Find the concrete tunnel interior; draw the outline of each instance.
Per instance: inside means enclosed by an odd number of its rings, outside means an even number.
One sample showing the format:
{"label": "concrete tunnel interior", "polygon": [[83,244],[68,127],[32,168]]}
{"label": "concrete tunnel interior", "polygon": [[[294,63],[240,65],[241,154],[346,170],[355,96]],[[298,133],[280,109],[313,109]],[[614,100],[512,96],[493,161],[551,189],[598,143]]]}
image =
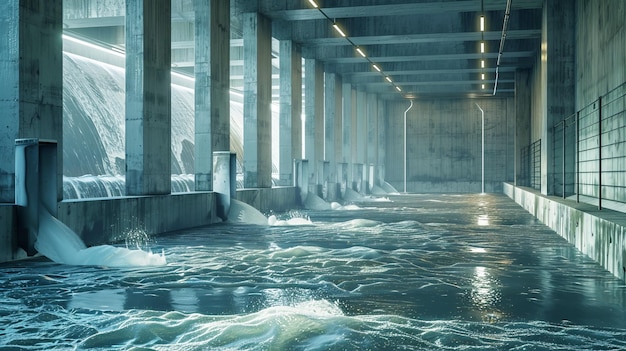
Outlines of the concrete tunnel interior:
{"label": "concrete tunnel interior", "polygon": [[[621,221],[626,195],[624,184],[624,100],[626,95],[624,3],[620,0],[596,2],[555,0],[503,1],[393,2],[344,0],[333,2],[231,0],[197,3],[193,1],[67,1],[41,1],[37,7],[15,0],[2,5],[6,38],[2,40],[4,88],[0,89],[4,131],[1,138],[0,181],[2,236],[1,262],[25,257],[18,234],[23,225],[17,198],[16,140],[31,139],[57,143],[55,180],[57,199],[56,217],[80,236],[88,246],[116,241],[115,233],[140,223],[152,234],[220,222],[219,208],[233,198],[266,213],[306,205],[308,196],[328,202],[344,202],[352,192],[362,195],[392,193],[505,193],[618,277],[625,266]],[[219,152],[229,171],[215,185]],[[597,244],[608,237],[612,245]],[[586,229],[602,234],[586,236]]]}

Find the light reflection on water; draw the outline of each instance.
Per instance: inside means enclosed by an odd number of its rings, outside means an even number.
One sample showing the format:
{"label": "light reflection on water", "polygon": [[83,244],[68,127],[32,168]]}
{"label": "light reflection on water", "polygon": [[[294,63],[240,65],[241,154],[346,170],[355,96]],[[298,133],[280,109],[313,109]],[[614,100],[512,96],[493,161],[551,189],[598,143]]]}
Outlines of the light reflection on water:
{"label": "light reflection on water", "polygon": [[[216,225],[157,238],[154,250],[164,249],[169,263],[164,267],[121,269],[61,266],[40,259],[0,265],[0,346],[19,346],[28,349],[72,348],[99,349],[142,347],[158,350],[229,349],[261,350],[276,349],[445,349],[570,349],[626,347],[625,286],[503,196],[478,195],[474,196],[390,196],[390,201],[361,204],[361,211],[306,211],[314,225],[273,227]],[[475,219],[488,212],[490,225],[483,226]]]}

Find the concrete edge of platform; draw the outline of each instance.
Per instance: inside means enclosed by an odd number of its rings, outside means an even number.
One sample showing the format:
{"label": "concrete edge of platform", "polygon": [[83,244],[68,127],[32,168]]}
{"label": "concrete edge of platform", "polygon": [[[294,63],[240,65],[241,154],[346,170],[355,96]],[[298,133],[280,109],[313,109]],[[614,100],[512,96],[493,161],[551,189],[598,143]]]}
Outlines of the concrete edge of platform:
{"label": "concrete edge of platform", "polygon": [[620,279],[626,279],[626,230],[624,226],[573,206],[563,201],[550,198],[530,189],[517,187],[508,183],[503,183],[503,189],[505,194],[547,226],[556,232],[583,253],[597,262],[604,268]]}
{"label": "concrete edge of platform", "polygon": [[[58,219],[64,223],[79,235],[88,246],[123,241],[129,232],[140,230],[152,235],[213,224],[221,221],[216,215],[216,197],[214,192],[194,192],[166,195],[117,197],[109,198],[67,200],[58,203]],[[243,189],[237,191],[237,198],[264,212],[271,210],[284,211],[299,206],[296,187],[276,187],[259,189]],[[25,252],[18,247],[16,226],[17,220],[15,204],[1,204],[0,209],[0,262],[4,262],[27,258]]]}

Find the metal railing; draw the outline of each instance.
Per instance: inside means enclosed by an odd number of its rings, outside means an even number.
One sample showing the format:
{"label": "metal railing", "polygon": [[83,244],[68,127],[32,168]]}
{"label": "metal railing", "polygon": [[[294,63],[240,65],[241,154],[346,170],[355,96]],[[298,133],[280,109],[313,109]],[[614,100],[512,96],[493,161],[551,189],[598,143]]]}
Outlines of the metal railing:
{"label": "metal railing", "polygon": [[590,197],[597,200],[599,210],[603,207],[603,200],[620,203],[626,203],[626,179],[623,175],[626,170],[626,82],[586,106],[576,113],[565,118],[554,125],[552,131],[553,135],[554,193],[565,198],[574,195],[580,202],[580,196]]}

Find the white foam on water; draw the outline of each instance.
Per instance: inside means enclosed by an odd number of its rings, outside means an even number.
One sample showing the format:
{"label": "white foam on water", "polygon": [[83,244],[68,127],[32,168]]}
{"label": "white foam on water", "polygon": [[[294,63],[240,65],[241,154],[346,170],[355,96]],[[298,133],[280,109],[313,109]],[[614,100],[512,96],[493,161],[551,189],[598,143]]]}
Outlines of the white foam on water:
{"label": "white foam on water", "polygon": [[315,224],[308,218],[300,217],[294,217],[286,219],[280,219],[275,215],[270,215],[267,220],[267,223],[271,226],[311,226]]}
{"label": "white foam on water", "polygon": [[246,224],[261,225],[268,226],[268,218],[252,206],[248,204],[238,200],[231,198],[230,208],[228,215],[228,223]]}
{"label": "white foam on water", "polygon": [[117,267],[157,266],[166,264],[166,259],[164,254],[156,254],[137,249],[136,250],[108,245],[93,246],[88,248],[77,235],[68,227],[41,207],[40,216],[39,231],[35,246],[38,252],[55,262],[63,264],[76,265],[85,265]]}

